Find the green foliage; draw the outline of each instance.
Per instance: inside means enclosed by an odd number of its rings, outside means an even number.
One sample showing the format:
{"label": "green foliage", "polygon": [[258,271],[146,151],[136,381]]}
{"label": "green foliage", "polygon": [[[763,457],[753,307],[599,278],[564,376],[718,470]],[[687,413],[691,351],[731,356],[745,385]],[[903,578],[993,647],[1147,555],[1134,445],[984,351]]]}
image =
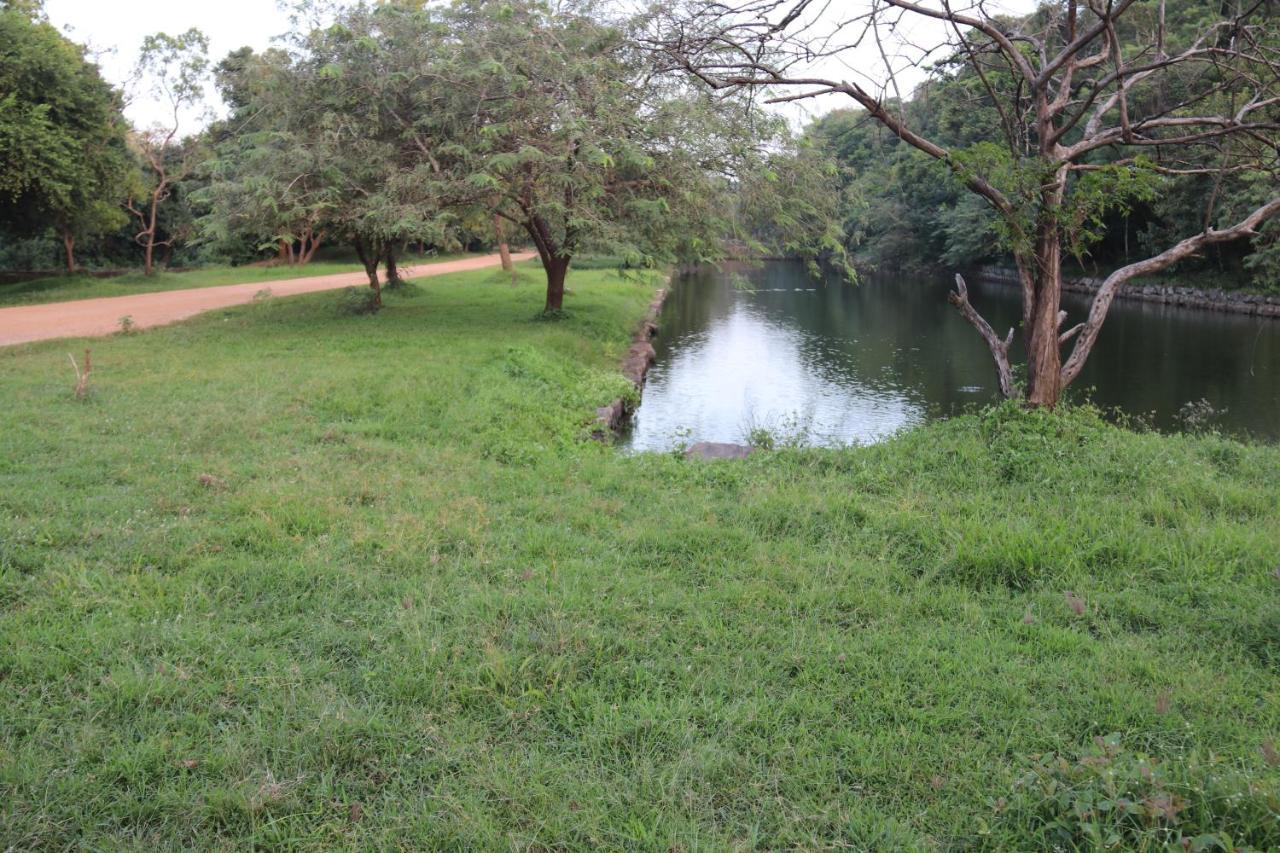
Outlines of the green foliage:
{"label": "green foliage", "polygon": [[1076,757],[1052,753],[1035,758],[1032,768],[1014,783],[1010,796],[996,799],[992,823],[982,829],[985,849],[1027,848],[1089,850],[1241,851],[1273,850],[1280,845],[1280,791],[1272,781],[1258,779],[1238,766],[1193,753],[1166,761],[1126,747],[1121,734],[1100,736]]}
{"label": "green foliage", "polygon": [[132,175],[120,94],[102,79],[96,65],[86,59],[83,48],[70,42],[48,23],[32,17],[33,10],[22,4],[0,7],[0,118],[0,230],[11,236],[40,236],[51,227],[68,240],[99,235],[120,227],[124,218],[119,206]]}
{"label": "green foliage", "polygon": [[839,168],[828,152],[808,141],[803,140],[749,162],[742,168],[735,199],[739,211],[738,234],[756,251],[765,255],[797,258],[838,269],[850,280],[857,278],[842,228],[842,212],[854,190],[847,187]]}

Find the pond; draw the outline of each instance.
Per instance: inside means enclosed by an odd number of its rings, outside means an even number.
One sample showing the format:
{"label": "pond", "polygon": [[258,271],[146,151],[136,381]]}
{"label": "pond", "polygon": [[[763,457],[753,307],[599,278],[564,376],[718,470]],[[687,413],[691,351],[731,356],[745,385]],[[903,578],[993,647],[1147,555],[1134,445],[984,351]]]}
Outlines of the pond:
{"label": "pond", "polygon": [[[633,450],[664,450],[699,441],[750,443],[752,431],[766,430],[776,439],[816,445],[875,442],[905,427],[996,400],[996,382],[989,352],[977,334],[945,300],[950,284],[943,278],[870,276],[855,286],[810,277],[800,263],[772,262],[751,269],[693,271],[678,278],[660,316],[656,363],[650,373],[641,404],[622,442]],[[1226,434],[1280,440],[1280,320],[1193,310],[1136,301],[1116,301],[1072,397],[1139,417],[1163,431],[1185,427],[1189,404],[1207,401],[1199,417]],[[1021,315],[1016,287],[970,282],[971,299],[997,330],[1008,330]],[[1088,303],[1085,296],[1067,294],[1064,304],[1072,324],[1084,316]]]}

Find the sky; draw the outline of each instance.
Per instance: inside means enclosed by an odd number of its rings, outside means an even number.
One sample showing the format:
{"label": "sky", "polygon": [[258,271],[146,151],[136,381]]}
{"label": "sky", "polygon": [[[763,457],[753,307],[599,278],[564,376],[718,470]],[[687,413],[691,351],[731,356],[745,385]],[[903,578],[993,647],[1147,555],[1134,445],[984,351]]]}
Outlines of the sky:
{"label": "sky", "polygon": [[[270,45],[272,38],[289,29],[288,15],[279,9],[275,0],[84,0],[44,0],[47,18],[75,41],[87,45],[99,61],[106,79],[123,87],[129,77],[144,36],[161,31],[176,34],[196,26],[210,38],[210,61],[215,63],[231,51],[246,45],[260,50]],[[125,113],[140,128],[169,119],[167,107],[139,92],[131,96]],[[841,95],[786,106],[782,111],[796,127],[832,109],[852,105]],[[862,70],[877,67],[879,58],[869,44],[845,57],[843,62],[830,61],[821,71],[835,76],[858,75]],[[1036,0],[988,0],[988,11],[1024,13],[1033,9]],[[912,42],[929,43],[941,23],[916,20],[909,34]],[[845,15],[867,5],[868,0],[838,0],[822,6],[828,15]],[[922,72],[909,68],[901,81],[904,96],[923,78]],[[203,120],[198,114],[185,115],[183,132],[198,130]],[[216,113],[221,107],[210,86],[210,105]],[[966,0],[956,0],[956,9]]]}
{"label": "sky", "polygon": [[[233,50],[246,45],[259,49],[269,46],[272,37],[289,29],[288,16],[277,8],[274,0],[92,0],[44,0],[47,18],[74,41],[87,45],[96,56],[106,79],[122,87],[128,78],[144,37],[155,32],[181,33],[192,27],[200,28],[210,38],[210,59],[216,62]],[[163,105],[145,97],[131,98],[126,114],[137,125],[145,127],[168,118]],[[196,116],[187,116],[193,131],[200,121]]]}

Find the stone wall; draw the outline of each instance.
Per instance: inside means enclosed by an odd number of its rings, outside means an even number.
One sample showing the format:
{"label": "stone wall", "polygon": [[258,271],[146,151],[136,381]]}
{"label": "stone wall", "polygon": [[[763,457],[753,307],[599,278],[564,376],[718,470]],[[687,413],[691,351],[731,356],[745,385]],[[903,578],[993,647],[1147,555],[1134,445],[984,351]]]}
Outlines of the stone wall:
{"label": "stone wall", "polygon": [[[635,334],[631,345],[622,363],[622,374],[634,384],[637,390],[642,390],[649,370],[657,356],[650,340],[658,334],[657,320],[669,289],[664,287],[657,292]],[[626,398],[617,398],[606,406],[597,409],[596,425],[593,432],[596,438],[606,439],[618,430],[632,413]]]}
{"label": "stone wall", "polygon": [[[1116,300],[1137,300],[1197,309],[1280,318],[1280,296],[1261,295],[1245,292],[1166,285],[1147,285],[1130,283],[1119,287]],[[979,267],[972,275],[977,282],[992,282],[1014,285],[1019,283],[1016,271],[1008,268],[996,267]],[[1063,290],[1093,295],[1103,284],[1102,278],[1081,277],[1064,279]]]}

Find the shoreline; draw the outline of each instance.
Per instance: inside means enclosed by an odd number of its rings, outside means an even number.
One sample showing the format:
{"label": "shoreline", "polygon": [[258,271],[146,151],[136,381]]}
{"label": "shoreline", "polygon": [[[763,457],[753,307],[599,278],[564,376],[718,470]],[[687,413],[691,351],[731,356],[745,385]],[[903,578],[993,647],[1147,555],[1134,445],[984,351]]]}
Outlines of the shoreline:
{"label": "shoreline", "polygon": [[[656,359],[656,352],[651,341],[660,331],[656,322],[674,280],[674,275],[670,275],[664,284],[656,292],[636,330],[629,348],[621,363],[622,374],[635,385],[637,396],[642,392],[649,371]],[[615,437],[634,411],[635,407],[627,397],[618,397],[608,404],[597,409],[592,436],[599,440]]]}
{"label": "shoreline", "polygon": [[[1280,319],[1280,297],[1237,291],[1227,291],[1220,289],[1207,289],[1170,285],[1123,285],[1116,292],[1116,300],[1142,301],[1178,307]],[[971,273],[976,282],[1017,286],[1019,282],[1016,271],[1006,267],[984,266],[975,268]],[[1103,278],[1085,277],[1063,278],[1063,291],[1095,295],[1103,283]]]}

